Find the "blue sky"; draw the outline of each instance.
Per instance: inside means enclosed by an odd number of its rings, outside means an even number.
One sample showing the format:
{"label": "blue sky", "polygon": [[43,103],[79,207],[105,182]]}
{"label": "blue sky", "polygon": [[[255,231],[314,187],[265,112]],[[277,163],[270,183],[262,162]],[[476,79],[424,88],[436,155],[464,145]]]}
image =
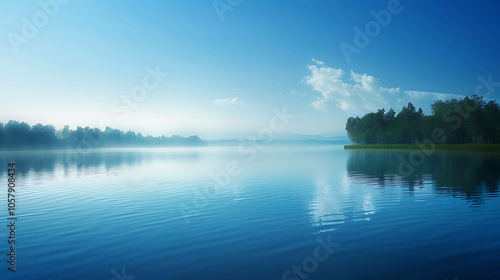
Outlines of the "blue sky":
{"label": "blue sky", "polygon": [[[364,114],[377,108],[393,108],[398,112],[409,100],[428,111],[431,100],[472,95],[480,83],[480,77],[500,82],[499,23],[500,5],[493,1],[288,1],[185,1],[69,1],[65,3],[42,1],[1,1],[0,33],[4,35],[0,43],[0,123],[13,119],[33,124],[40,122],[62,128],[63,124],[99,127],[103,122],[123,130],[130,129],[151,135],[197,134],[205,138],[241,138],[254,134],[268,125],[275,109],[281,110],[286,106],[288,112],[296,116],[286,129],[288,133],[313,134],[344,129],[346,117]],[[371,33],[368,44],[356,45],[356,26],[366,34],[366,26],[376,28],[374,14],[391,15]],[[479,92],[491,99],[499,100],[500,90],[488,91],[486,86]],[[340,46],[343,42],[359,49],[347,58]],[[150,79],[151,71],[161,74],[156,80]],[[25,26],[33,24],[35,32]],[[144,90],[144,79],[149,89]]]}

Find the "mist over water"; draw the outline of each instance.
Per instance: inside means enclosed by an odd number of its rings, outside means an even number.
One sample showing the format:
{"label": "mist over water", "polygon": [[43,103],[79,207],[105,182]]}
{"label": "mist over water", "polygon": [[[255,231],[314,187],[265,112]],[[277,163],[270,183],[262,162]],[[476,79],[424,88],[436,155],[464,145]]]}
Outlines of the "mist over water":
{"label": "mist over water", "polygon": [[[313,256],[319,238],[340,244],[326,260],[317,263],[317,268],[309,272],[302,270],[311,279],[496,279],[500,274],[495,267],[499,260],[500,240],[499,212],[500,156],[454,152],[437,152],[427,157],[408,177],[399,173],[399,156],[408,157],[409,152],[373,150],[344,150],[342,146],[270,146],[256,153],[254,158],[238,152],[237,146],[215,147],[118,149],[97,150],[74,157],[65,152],[0,152],[0,162],[16,162],[18,234],[18,279],[113,279],[113,270],[120,272],[126,266],[126,274],[141,279],[280,279],[293,265],[302,266],[305,259]],[[217,191],[207,192],[218,186],[214,179],[234,160],[242,170]],[[5,183],[8,165],[0,165],[0,181]],[[1,280],[9,276],[6,269],[0,272]],[[8,212],[0,210],[0,219],[5,220]],[[2,226],[1,235],[7,236],[7,229]],[[181,209],[190,213],[187,221]],[[290,273],[289,280],[299,276]]]}

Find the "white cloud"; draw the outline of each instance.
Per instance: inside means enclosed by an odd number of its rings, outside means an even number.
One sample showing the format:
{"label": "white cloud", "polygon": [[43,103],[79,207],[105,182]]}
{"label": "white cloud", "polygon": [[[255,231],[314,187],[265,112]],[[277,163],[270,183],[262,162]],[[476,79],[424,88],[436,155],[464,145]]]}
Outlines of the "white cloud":
{"label": "white cloud", "polygon": [[310,74],[305,77],[305,82],[321,95],[318,99],[310,104],[317,110],[324,112],[328,111],[326,102],[330,100],[334,102],[327,102],[335,105],[342,110],[354,113],[364,113],[383,108],[387,109],[392,108],[398,111],[410,101],[417,107],[421,107],[425,111],[429,111],[429,105],[435,100],[441,99],[462,98],[465,96],[451,94],[410,90],[402,90],[398,87],[383,87],[379,79],[369,75],[356,73],[352,71],[347,75],[344,70],[326,66],[308,65]]}
{"label": "white cloud", "polygon": [[244,104],[244,102],[238,99],[240,98],[237,97],[233,97],[235,98],[230,99],[232,98],[217,99],[212,102],[216,105],[223,106],[232,105],[236,105],[243,106]]}
{"label": "white cloud", "polygon": [[309,104],[313,106],[315,110],[323,112],[327,112],[328,110],[327,104],[326,104],[328,100],[326,99],[318,99],[318,100],[311,103]]}
{"label": "white cloud", "polygon": [[438,99],[461,99],[465,97],[462,95],[449,94],[441,93],[430,92],[416,91],[405,91],[405,93],[413,99],[433,98]]}
{"label": "white cloud", "polygon": [[317,60],[313,58],[312,61],[319,65],[324,65],[325,63],[323,61]]}

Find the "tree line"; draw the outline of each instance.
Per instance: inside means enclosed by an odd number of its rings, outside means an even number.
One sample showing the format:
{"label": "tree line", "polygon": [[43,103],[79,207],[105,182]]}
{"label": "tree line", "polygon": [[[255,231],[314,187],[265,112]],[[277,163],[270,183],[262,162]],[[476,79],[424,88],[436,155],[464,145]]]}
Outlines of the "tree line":
{"label": "tree line", "polygon": [[133,130],[125,132],[120,130],[107,127],[103,131],[98,128],[82,127],[78,126],[74,131],[67,125],[62,129],[57,130],[53,125],[43,125],[39,123],[32,126],[24,122],[20,122],[13,120],[9,120],[6,124],[0,123],[0,150],[17,149],[44,149],[67,148],[109,147],[153,146],[196,146],[205,145],[205,142],[197,136],[183,137],[178,135],[154,137],[150,135],[144,136],[140,133],[136,134]]}
{"label": "tree line", "polygon": [[475,143],[500,143],[500,106],[496,101],[492,100],[486,103],[482,96],[475,95],[461,99],[438,100],[431,104],[431,115],[425,115],[420,107],[417,111],[414,105],[410,102],[397,114],[392,108],[386,112],[383,108],[360,117],[348,117],[346,124],[346,130],[351,142],[359,144],[408,144],[422,141],[426,139],[435,139],[436,134],[440,134],[438,143],[454,144]]}

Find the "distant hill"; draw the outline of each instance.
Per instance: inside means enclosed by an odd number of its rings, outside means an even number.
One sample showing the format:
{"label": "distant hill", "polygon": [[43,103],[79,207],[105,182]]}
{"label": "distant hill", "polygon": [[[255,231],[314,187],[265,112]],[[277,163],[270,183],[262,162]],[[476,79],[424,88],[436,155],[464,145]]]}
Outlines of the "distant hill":
{"label": "distant hill", "polygon": [[[320,134],[315,135],[293,134],[277,134],[272,141],[267,140],[263,141],[269,144],[294,144],[325,145],[352,144],[347,135],[345,131],[331,131]],[[235,145],[240,143],[246,139],[237,140],[239,139],[221,139],[217,140],[207,140],[208,145]]]}
{"label": "distant hill", "polygon": [[329,131],[331,132],[320,133],[322,134],[310,135],[298,134],[284,135],[280,135],[275,138],[278,140],[312,140],[329,141],[350,142],[350,141],[345,131]]}

